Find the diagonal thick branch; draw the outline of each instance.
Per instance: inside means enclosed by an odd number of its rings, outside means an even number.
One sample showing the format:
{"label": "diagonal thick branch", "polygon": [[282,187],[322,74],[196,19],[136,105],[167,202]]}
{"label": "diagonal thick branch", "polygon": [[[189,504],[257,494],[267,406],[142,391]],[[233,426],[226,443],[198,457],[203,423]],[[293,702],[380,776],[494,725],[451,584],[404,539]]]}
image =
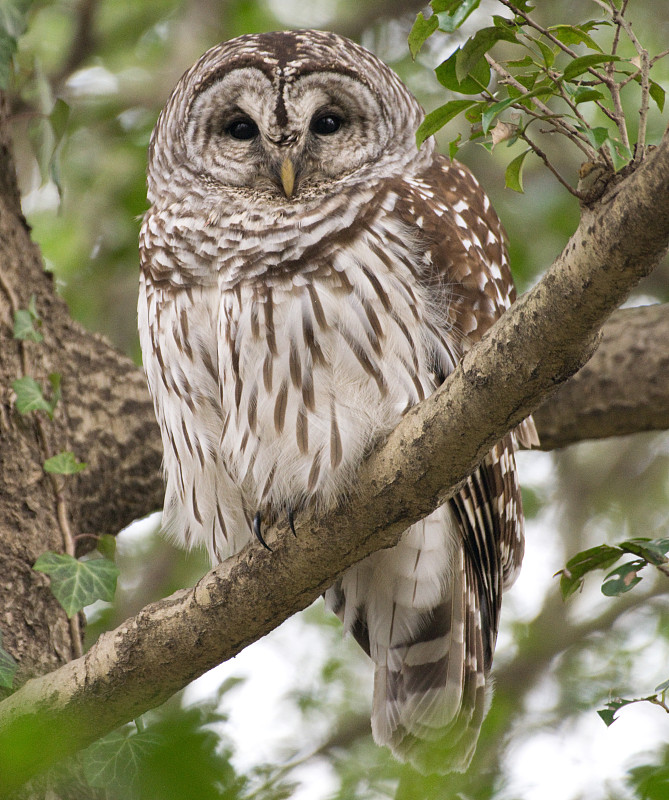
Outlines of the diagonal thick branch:
{"label": "diagonal thick branch", "polygon": [[361,468],[356,495],[327,514],[304,514],[297,522],[297,539],[286,529],[271,529],[266,537],[274,552],[251,545],[203,577],[196,586],[148,606],[113,632],[105,633],[85,656],[29,683],[0,704],[0,794],[11,790],[29,777],[159,703],[206,670],[227,659],[313,601],[345,569],[376,550],[393,545],[406,527],[445,501],[495,441],[511,429],[589,359],[597,345],[601,326],[641,278],[651,271],[669,247],[669,133],[635,173],[611,187],[593,209],[585,208],[579,227],[561,255],[534,289],[522,297],[469,353],[437,393],[409,412],[389,438],[372,453]]}

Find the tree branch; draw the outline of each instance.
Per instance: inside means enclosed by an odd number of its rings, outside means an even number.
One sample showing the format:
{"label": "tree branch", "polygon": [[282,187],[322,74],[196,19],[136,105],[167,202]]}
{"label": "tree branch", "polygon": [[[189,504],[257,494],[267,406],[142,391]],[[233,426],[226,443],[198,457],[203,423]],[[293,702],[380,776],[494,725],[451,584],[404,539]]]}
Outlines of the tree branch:
{"label": "tree branch", "polygon": [[[635,173],[611,187],[596,207],[584,209],[581,223],[561,255],[539,283],[505,314],[432,397],[408,412],[398,427],[361,467],[356,496],[327,514],[304,513],[297,523],[297,539],[286,530],[271,529],[266,537],[274,552],[268,552],[253,543],[201,579],[193,589],[184,590],[146,608],[112,632],[104,634],[85,656],[29,683],[0,704],[0,792],[8,792],[35,773],[164,700],[195,677],[233,655],[315,599],[344,570],[376,550],[395,544],[404,529],[445,501],[497,439],[516,425],[591,356],[606,318],[642,277],[651,271],[669,247],[669,133]],[[38,740],[44,747],[19,746]]]}

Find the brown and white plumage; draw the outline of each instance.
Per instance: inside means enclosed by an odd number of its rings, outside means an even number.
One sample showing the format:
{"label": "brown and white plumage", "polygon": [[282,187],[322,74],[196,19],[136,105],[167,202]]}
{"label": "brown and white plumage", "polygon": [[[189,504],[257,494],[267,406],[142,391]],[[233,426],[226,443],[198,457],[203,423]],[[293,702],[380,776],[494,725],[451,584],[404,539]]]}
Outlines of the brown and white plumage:
{"label": "brown and white plumage", "polygon": [[[186,545],[205,545],[214,564],[250,541],[257,513],[266,522],[309,505],[329,508],[353,491],[356,469],[375,440],[391,431],[408,408],[430,395],[515,296],[501,226],[484,193],[467,170],[435,153],[432,140],[417,150],[414,135],[423,111],[395,74],[365,49],[331,33],[299,31],[238,37],[207,52],[182,78],[158,121],[151,143],[148,181],[150,206],[142,225],[139,322],[144,361],[165,448],[166,493],[164,527]],[[502,589],[512,582],[523,555],[522,512],[514,462],[514,434],[497,444],[454,499],[406,531],[398,547],[377,553],[352,568],[326,593],[326,601],[376,663],[372,724],[375,739],[425,771],[463,770],[469,762],[486,709],[488,677],[498,625]],[[536,434],[528,421],[517,431],[528,445]]]}

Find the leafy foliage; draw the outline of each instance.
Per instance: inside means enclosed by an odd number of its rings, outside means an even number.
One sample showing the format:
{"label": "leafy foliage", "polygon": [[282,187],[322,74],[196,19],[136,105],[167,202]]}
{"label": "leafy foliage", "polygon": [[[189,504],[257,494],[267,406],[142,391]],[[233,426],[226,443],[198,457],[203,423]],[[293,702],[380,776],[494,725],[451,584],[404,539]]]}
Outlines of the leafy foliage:
{"label": "leafy foliage", "polygon": [[[584,199],[586,193],[570,185],[557,171],[546,154],[529,135],[540,124],[540,131],[561,135],[577,147],[589,162],[600,162],[613,173],[631,162],[637,163],[643,156],[649,99],[653,100],[661,111],[664,105],[665,92],[661,85],[649,77],[650,70],[659,57],[651,61],[620,11],[609,8],[609,19],[591,19],[577,25],[559,23],[544,28],[529,13],[532,9],[528,2],[498,1],[509,16],[493,15],[494,25],[479,29],[436,68],[435,73],[441,84],[452,93],[479,97],[463,103],[458,109],[452,100],[427,116],[416,135],[418,145],[457,115],[464,114],[470,125],[469,139],[492,149],[498,141],[506,141],[509,147],[521,139],[529,147],[512,160],[506,172],[506,186],[522,193],[522,166],[528,153],[533,151],[572,193]],[[409,47],[414,58],[429,37],[437,32],[453,34],[479,3],[468,0],[432,0],[433,15],[427,18],[419,14],[409,36]],[[631,142],[621,104],[621,90],[631,82],[641,86],[639,106],[642,121],[638,128],[636,143]],[[621,36],[625,36],[635,45],[637,59],[618,55]],[[593,34],[601,35],[605,29],[614,31],[607,53]],[[493,58],[490,51],[502,44],[501,57]],[[504,125],[504,134],[495,136],[495,128]],[[458,144],[451,142],[450,153],[457,152]],[[589,106],[587,115],[580,107],[585,104]],[[581,54],[573,48],[583,48],[588,52]]]}
{"label": "leafy foliage", "polygon": [[105,558],[99,558],[82,561],[66,554],[60,554],[48,551],[39,556],[32,568],[48,574],[51,580],[51,590],[69,617],[72,617],[85,607],[98,600],[113,601],[119,571],[117,565]]}
{"label": "leafy foliage", "polygon": [[582,587],[585,575],[597,569],[607,569],[628,553],[639,557],[621,565],[605,576],[601,592],[607,596],[617,596],[627,592],[641,581],[638,572],[648,565],[652,565],[669,575],[669,557],[669,538],[660,539],[634,538],[620,543],[615,546],[603,544],[577,554],[568,561],[565,568],[559,572],[560,578],[560,587],[564,600]]}

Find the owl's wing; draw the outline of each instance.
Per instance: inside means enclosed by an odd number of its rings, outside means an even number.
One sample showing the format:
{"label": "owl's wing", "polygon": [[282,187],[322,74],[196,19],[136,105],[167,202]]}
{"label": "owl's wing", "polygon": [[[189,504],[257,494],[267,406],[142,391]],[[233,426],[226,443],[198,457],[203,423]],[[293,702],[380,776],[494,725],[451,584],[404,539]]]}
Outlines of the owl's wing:
{"label": "owl's wing", "polygon": [[[531,418],[497,443],[449,503],[462,548],[454,564],[449,596],[441,600],[448,614],[435,607],[424,624],[421,636],[435,642],[422,670],[425,679],[413,689],[408,681],[408,663],[415,669],[420,660],[420,635],[415,646],[410,644],[401,669],[385,672],[387,717],[399,721],[387,740],[394,752],[425,771],[465,770],[471,758],[489,699],[487,675],[490,670],[498,628],[502,591],[513,582],[521,563],[524,547],[522,507],[513,451],[518,439],[528,446],[538,441]],[[504,231],[484,192],[466,168],[437,156],[430,169],[409,183],[410,190],[396,208],[406,224],[424,239],[426,269],[422,280],[444,312],[441,329],[435,331],[435,337],[448,340],[448,349],[458,361],[516,298],[508,263]],[[435,356],[434,370],[437,381],[443,380],[450,369]],[[437,723],[439,706],[453,709],[449,723]],[[405,714],[408,705],[422,709],[420,714]],[[399,696],[404,709],[391,709]],[[409,699],[411,693],[431,700]]]}

